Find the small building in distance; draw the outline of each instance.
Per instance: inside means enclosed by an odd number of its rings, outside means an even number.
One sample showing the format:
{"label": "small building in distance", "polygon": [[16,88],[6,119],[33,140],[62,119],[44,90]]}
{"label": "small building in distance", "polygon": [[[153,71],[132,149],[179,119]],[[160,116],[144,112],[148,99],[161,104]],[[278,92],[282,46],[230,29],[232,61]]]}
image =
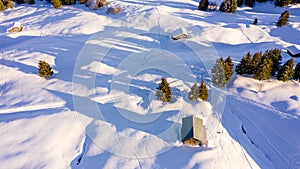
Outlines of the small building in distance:
{"label": "small building in distance", "polygon": [[183,28],[179,28],[181,29],[178,29],[172,32],[172,38],[173,40],[186,39],[188,36],[186,32]]}
{"label": "small building in distance", "polygon": [[203,121],[201,118],[194,116],[189,116],[182,119],[181,138],[183,144],[194,145],[200,145],[206,144],[207,140],[206,139],[206,134],[205,129],[203,125]]}
{"label": "small building in distance", "polygon": [[300,57],[300,50],[294,46],[291,46],[287,47],[287,52],[290,56],[295,57]]}

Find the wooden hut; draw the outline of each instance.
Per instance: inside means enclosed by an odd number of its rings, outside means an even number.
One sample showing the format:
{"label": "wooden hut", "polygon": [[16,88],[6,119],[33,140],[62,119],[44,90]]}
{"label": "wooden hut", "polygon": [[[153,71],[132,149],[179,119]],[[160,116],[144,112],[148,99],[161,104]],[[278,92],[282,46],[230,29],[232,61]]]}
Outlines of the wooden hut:
{"label": "wooden hut", "polygon": [[178,29],[172,32],[172,38],[173,40],[186,39],[188,36],[186,32],[185,34],[185,29],[184,31],[181,27],[180,29]]}
{"label": "wooden hut", "polygon": [[182,119],[181,138],[181,139],[184,144],[195,145],[200,145],[200,146],[206,143],[206,134],[205,129],[203,125],[203,121],[201,118],[194,116],[189,116]]}

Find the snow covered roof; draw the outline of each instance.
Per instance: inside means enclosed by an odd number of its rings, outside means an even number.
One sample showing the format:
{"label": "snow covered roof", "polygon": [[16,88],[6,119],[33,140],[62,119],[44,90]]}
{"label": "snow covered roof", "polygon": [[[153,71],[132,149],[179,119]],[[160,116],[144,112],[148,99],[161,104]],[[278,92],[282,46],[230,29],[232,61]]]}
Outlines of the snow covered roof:
{"label": "snow covered roof", "polygon": [[287,49],[292,55],[299,54],[300,54],[300,50],[294,46],[291,46],[287,47]]}

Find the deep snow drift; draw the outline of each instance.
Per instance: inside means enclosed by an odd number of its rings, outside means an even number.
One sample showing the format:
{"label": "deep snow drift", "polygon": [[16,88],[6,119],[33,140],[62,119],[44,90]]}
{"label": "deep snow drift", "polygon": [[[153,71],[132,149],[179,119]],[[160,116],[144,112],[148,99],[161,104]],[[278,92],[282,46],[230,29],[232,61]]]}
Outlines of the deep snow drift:
{"label": "deep snow drift", "polygon": [[[34,5],[23,5],[0,13],[0,102],[0,163],[7,168],[237,168],[300,168],[300,138],[299,132],[300,101],[300,83],[295,81],[283,83],[273,79],[262,82],[246,77],[234,76],[226,89],[218,89],[211,86],[209,71],[217,58],[231,56],[236,64],[248,52],[264,51],[273,48],[285,48],[293,44],[300,49],[299,33],[300,29],[300,9],[295,6],[284,8],[275,8],[268,3],[262,4],[258,3],[254,8],[239,8],[236,14],[225,14],[218,11],[209,11],[205,12],[197,10],[198,2],[174,0],[164,1],[122,1],[112,1],[112,5],[121,5],[124,11],[118,15],[108,15],[105,8],[93,12],[83,5],[66,6],[61,9],[53,9],[50,4],[39,2]],[[202,117],[208,132],[208,144],[203,147],[189,147],[181,144],[180,139],[181,118],[192,114]],[[205,80],[210,91],[209,102],[193,102],[188,99],[188,93],[194,82],[198,82]],[[155,90],[162,77],[166,77],[172,88],[173,96],[171,103],[163,104],[155,99]],[[55,74],[49,79],[43,79],[37,75],[37,65],[40,60],[46,60],[52,67]],[[288,26],[279,28],[274,25],[282,12],[287,9],[291,12]],[[20,21],[24,27],[22,32],[8,34],[5,30],[12,26],[16,21]],[[183,32],[189,35],[187,39],[173,41],[170,37],[177,32]],[[258,25],[250,24],[257,16]],[[283,52],[283,61],[290,58]],[[294,59],[297,64],[300,60]]]}

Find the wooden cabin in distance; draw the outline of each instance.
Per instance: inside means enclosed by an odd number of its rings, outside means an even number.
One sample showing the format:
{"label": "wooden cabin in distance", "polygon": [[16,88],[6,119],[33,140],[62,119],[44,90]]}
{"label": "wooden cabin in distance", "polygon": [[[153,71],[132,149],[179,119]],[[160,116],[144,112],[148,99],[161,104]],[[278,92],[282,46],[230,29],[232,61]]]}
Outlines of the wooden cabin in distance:
{"label": "wooden cabin in distance", "polygon": [[287,53],[292,57],[296,57],[294,58],[299,57],[300,57],[300,50],[298,49],[294,46],[290,46],[288,47],[287,48]]}
{"label": "wooden cabin in distance", "polygon": [[207,140],[206,139],[206,134],[205,129],[203,125],[203,121],[201,118],[194,116],[189,116],[182,119],[181,138],[183,144],[194,145],[200,145],[206,144]]}

